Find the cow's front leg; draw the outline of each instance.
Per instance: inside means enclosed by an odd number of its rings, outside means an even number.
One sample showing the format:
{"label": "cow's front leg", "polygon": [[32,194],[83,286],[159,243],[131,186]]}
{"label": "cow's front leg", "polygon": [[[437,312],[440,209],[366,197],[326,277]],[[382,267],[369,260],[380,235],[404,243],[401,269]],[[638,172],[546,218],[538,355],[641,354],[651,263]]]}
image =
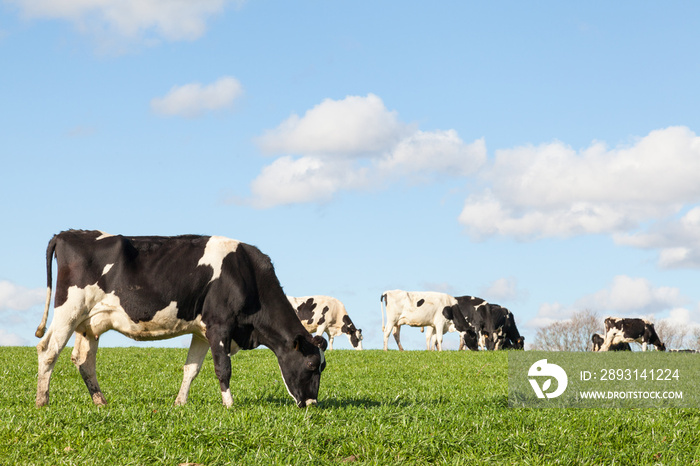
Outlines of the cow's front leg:
{"label": "cow's front leg", "polygon": [[219,380],[223,404],[227,407],[233,406],[233,401],[230,390],[231,367],[231,363],[230,359],[232,355],[240,349],[234,342],[233,344],[229,335],[221,336],[216,335],[212,336],[208,331],[207,336],[210,343],[216,376]]}
{"label": "cow's front leg", "polygon": [[99,406],[106,405],[107,402],[101,391],[97,380],[96,371],[96,354],[98,347],[98,339],[86,336],[76,331],[75,336],[75,345],[72,354],[71,359],[78,369],[82,377],[92,399],[94,404]]}
{"label": "cow's front leg", "polygon": [[427,351],[431,351],[433,349],[433,345],[436,338],[436,335],[432,326],[428,326],[427,328],[426,335],[426,341]]}
{"label": "cow's front leg", "polygon": [[203,338],[195,334],[193,334],[185,365],[183,369],[183,380],[179,392],[175,401],[175,405],[182,405],[186,404],[191,384],[200,371],[203,362],[209,348],[209,343]]}

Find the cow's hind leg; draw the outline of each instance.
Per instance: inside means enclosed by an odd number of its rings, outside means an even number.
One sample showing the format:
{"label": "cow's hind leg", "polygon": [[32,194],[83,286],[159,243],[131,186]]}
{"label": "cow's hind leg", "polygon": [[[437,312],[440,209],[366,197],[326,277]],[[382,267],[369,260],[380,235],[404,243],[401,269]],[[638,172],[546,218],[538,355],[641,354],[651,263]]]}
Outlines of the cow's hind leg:
{"label": "cow's hind leg", "polygon": [[36,406],[42,406],[47,405],[49,401],[49,388],[52,372],[59,355],[67,343],[75,328],[77,311],[62,306],[54,310],[54,318],[48,330],[37,346],[38,360],[38,374],[37,383]]}
{"label": "cow's hind leg", "polygon": [[398,325],[393,327],[393,334],[396,342],[400,351],[404,351],[400,341],[400,330],[401,326]]}
{"label": "cow's hind leg", "polygon": [[99,406],[107,404],[98,384],[96,372],[96,355],[98,347],[98,339],[86,336],[76,331],[75,336],[75,346],[73,350],[71,359],[78,369],[86,385],[94,404]]}
{"label": "cow's hind leg", "polygon": [[200,371],[203,362],[209,348],[209,343],[203,338],[195,334],[193,334],[185,365],[183,371],[183,380],[179,392],[175,401],[175,405],[182,405],[186,404],[191,383]]}

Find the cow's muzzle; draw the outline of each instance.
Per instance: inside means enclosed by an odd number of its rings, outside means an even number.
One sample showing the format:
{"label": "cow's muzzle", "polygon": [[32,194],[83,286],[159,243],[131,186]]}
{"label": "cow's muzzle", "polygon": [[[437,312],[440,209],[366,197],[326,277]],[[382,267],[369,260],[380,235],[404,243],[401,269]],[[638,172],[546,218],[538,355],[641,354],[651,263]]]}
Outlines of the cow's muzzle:
{"label": "cow's muzzle", "polygon": [[317,405],[317,400],[315,399],[308,399],[304,401],[299,401],[297,404],[299,408],[303,408],[308,407],[313,405]]}

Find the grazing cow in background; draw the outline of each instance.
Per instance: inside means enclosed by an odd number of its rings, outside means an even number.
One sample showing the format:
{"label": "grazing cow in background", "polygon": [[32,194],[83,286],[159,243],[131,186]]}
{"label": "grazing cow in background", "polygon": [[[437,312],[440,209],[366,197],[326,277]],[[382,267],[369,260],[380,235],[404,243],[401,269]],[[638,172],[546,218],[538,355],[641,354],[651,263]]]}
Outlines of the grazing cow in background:
{"label": "grazing cow in background", "polygon": [[287,298],[295,309],[297,315],[306,329],[311,333],[317,332],[317,335],[321,335],[325,332],[328,336],[329,349],[333,350],[333,343],[334,337],[343,333],[347,334],[349,340],[352,347],[358,350],[362,350],[362,336],[361,329],[357,329],[350,318],[342,302],[335,298],[327,296],[317,296],[295,297],[287,296]]}
{"label": "grazing cow in background", "polygon": [[[513,314],[508,309],[496,304],[491,304],[480,298],[471,296],[456,297],[457,304],[452,309],[452,316],[458,331],[462,332],[467,331],[470,327],[475,330],[479,340],[479,347],[489,350],[510,349],[524,349],[524,339],[518,331]],[[460,314],[463,318],[458,317]]]}
{"label": "grazing cow in background", "polygon": [[475,351],[479,349],[479,335],[475,327],[471,322],[469,317],[465,316],[459,309],[459,304],[455,304],[444,308],[442,313],[445,318],[452,322],[452,326],[460,333],[460,350],[467,348]]}
{"label": "grazing cow in background", "polygon": [[[223,404],[228,407],[234,403],[230,392],[231,356],[241,349],[252,349],[262,344],[271,349],[276,355],[286,388],[300,408],[316,403],[321,373],[325,367],[324,351],[327,345],[323,337],[312,337],[300,322],[281,287],[270,259],[253,246],[219,236],[131,237],[109,235],[99,231],[83,231],[69,230],[54,236],[48,244],[46,256],[48,293],[43,319],[36,332],[37,337],[43,337],[37,346],[38,364],[37,406],[48,405],[50,377],[59,354],[74,332],[75,344],[72,357],[96,405],[107,404],[96,378],[96,356],[99,336],[112,329],[136,340],[158,340],[192,333],[192,340],[184,369],[183,381],[175,402],[178,406],[186,403],[191,382],[198,374],[207,351],[211,348],[216,376],[219,380]],[[57,275],[54,318],[45,335],[52,285],[52,260],[55,253],[57,264]]]}
{"label": "grazing cow in background", "polygon": [[[596,352],[600,350],[605,340],[603,336],[597,333],[594,333],[591,338],[593,347],[592,346],[592,351]],[[630,347],[629,343],[622,342],[612,345],[608,351],[631,351],[631,347]]]}
{"label": "grazing cow in background", "polygon": [[[442,310],[446,307],[454,305],[457,301],[453,297],[444,293],[434,292],[409,292],[401,290],[391,290],[383,293],[380,299],[382,306],[382,318],[384,337],[384,350],[388,350],[388,339],[392,331],[400,351],[404,351],[400,341],[400,326],[405,325],[416,327],[431,327],[435,334],[438,351],[442,351],[442,336],[451,324],[442,314]],[[431,336],[430,331],[425,342],[429,351],[431,344]],[[384,304],[386,308],[386,325],[384,325]]]}
{"label": "grazing cow in background", "polygon": [[607,317],[604,322],[606,331],[605,340],[599,351],[609,351],[613,345],[622,342],[628,343],[633,342],[637,342],[642,344],[642,351],[646,351],[648,343],[654,345],[658,351],[666,351],[665,345],[660,340],[654,329],[654,324],[645,319],[637,318],[619,318]]}

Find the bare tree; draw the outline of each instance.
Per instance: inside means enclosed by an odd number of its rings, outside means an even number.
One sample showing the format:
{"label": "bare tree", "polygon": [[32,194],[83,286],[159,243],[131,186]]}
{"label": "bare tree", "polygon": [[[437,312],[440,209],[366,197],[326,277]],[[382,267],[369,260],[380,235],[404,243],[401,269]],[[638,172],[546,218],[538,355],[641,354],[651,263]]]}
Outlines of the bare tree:
{"label": "bare tree", "polygon": [[602,333],[602,320],[596,312],[586,309],[586,310],[575,312],[570,319],[555,322],[545,327],[538,329],[532,348],[537,350],[552,351],[588,351],[591,347],[591,338],[592,334],[597,332]]}
{"label": "bare tree", "polygon": [[690,327],[686,325],[676,323],[672,323],[667,320],[660,320],[654,324],[655,330],[660,339],[665,345],[667,349],[684,349],[686,344],[692,344],[691,339],[693,338],[689,338]]}

